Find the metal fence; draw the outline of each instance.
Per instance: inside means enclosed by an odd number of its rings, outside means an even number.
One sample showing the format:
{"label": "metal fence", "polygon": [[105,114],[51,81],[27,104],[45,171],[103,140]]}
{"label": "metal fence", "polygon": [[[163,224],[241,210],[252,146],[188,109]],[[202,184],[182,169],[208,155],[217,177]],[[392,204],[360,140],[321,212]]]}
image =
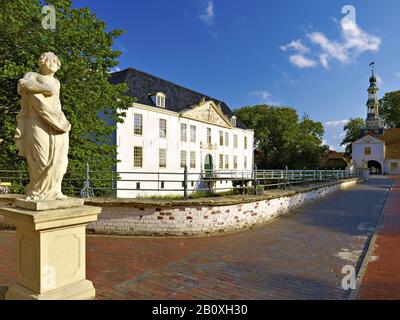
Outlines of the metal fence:
{"label": "metal fence", "polygon": [[[186,167],[178,172],[168,172],[164,171],[152,172],[144,172],[140,171],[128,172],[102,171],[91,170],[87,164],[85,172],[67,172],[63,181],[63,191],[67,194],[89,198],[97,196],[116,196],[129,192],[138,198],[142,195],[165,195],[172,194],[181,196],[186,200],[191,194],[200,193],[213,194],[227,192],[246,194],[263,194],[268,188],[289,188],[295,185],[305,185],[320,182],[346,179],[360,176],[360,172],[347,170],[256,170],[212,170],[197,172],[190,170]],[[24,171],[0,170],[0,192],[18,192],[29,182],[29,173]]]}

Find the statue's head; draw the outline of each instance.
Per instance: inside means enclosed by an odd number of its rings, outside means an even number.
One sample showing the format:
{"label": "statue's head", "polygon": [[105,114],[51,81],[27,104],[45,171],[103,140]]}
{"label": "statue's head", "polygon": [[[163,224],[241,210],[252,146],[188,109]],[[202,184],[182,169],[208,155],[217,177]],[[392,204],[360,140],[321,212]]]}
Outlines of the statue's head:
{"label": "statue's head", "polygon": [[61,65],[61,63],[59,59],[54,53],[50,52],[46,52],[41,55],[38,62],[41,73],[47,74],[56,72],[60,69]]}

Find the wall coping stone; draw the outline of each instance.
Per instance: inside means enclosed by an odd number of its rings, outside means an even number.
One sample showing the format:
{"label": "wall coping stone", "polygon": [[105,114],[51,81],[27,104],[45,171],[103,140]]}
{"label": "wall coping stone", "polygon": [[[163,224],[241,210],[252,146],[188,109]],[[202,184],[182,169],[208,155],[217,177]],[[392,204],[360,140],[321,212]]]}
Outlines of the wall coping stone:
{"label": "wall coping stone", "polygon": [[[216,207],[258,202],[291,196],[316,190],[340,184],[346,182],[364,180],[361,178],[343,179],[342,180],[313,184],[309,186],[301,187],[293,187],[297,190],[281,190],[277,189],[267,190],[263,196],[250,195],[238,195],[222,197],[193,199],[185,201],[183,200],[168,200],[146,199],[133,199],[111,198],[101,198],[85,199],[85,205],[101,207],[123,207],[146,208],[153,208],[155,207],[164,209],[170,207],[185,207],[208,206]],[[6,202],[14,202],[15,199],[24,197],[23,195],[13,194],[0,195],[0,204]]]}

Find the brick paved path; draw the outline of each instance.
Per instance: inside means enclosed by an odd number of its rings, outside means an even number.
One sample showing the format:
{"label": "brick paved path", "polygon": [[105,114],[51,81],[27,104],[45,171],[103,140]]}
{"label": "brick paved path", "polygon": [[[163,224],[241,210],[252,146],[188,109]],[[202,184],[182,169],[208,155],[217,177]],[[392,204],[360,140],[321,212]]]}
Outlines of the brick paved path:
{"label": "brick paved path", "polygon": [[[390,180],[386,179],[371,179],[368,183],[363,183],[348,191],[336,193],[321,201],[313,203],[287,216],[281,217],[268,225],[238,233],[214,237],[181,239],[141,238],[125,238],[94,236],[88,236],[88,278],[94,282],[98,299],[347,299],[350,293],[341,289],[341,270],[344,265],[359,265],[361,253],[365,247],[378,220],[386,199]],[[0,232],[0,288],[11,283],[14,277],[15,245],[15,234],[11,232]]]}
{"label": "brick paved path", "polygon": [[394,184],[388,198],[382,223],[378,231],[374,248],[371,256],[372,258],[369,263],[359,292],[358,299],[381,299],[400,300],[400,180],[398,177],[394,179]]}

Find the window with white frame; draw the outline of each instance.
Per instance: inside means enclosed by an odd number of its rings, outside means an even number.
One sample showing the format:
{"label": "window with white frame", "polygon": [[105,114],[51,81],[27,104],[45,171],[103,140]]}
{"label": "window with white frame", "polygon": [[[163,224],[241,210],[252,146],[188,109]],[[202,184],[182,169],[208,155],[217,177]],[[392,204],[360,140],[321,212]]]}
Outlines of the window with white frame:
{"label": "window with white frame", "polygon": [[160,107],[165,108],[165,104],[166,96],[162,93],[157,93],[156,96],[156,106]]}
{"label": "window with white frame", "polygon": [[227,146],[228,148],[229,144],[229,134],[227,131],[225,134],[225,146]]}
{"label": "window with white frame", "polygon": [[220,146],[223,146],[224,144],[224,136],[222,131],[219,131],[219,142]]}
{"label": "window with white frame", "polygon": [[181,122],[180,131],[181,141],[182,141],[186,142],[187,140],[187,125],[182,123]]}
{"label": "window with white frame", "polygon": [[142,114],[139,114],[135,113],[134,116],[134,134],[137,135],[142,135],[143,133],[143,118]]}
{"label": "window with white frame", "polygon": [[244,138],[244,149],[247,149],[248,145],[248,141],[246,135]]}
{"label": "window with white frame", "polygon": [[167,120],[165,119],[159,119],[159,137],[162,138],[166,138],[167,136]]}
{"label": "window with white frame", "polygon": [[229,169],[229,155],[225,155],[225,169]]}
{"label": "window with white frame", "polygon": [[191,151],[190,154],[190,167],[191,169],[195,169],[196,167],[196,153],[195,151]]}
{"label": "window with white frame", "polygon": [[224,163],[224,157],[221,153],[219,156],[219,169],[223,169]]}
{"label": "window with white frame", "polygon": [[212,139],[211,128],[207,128],[207,142],[208,144],[212,144]]}
{"label": "window with white frame", "polygon": [[245,156],[244,159],[244,169],[247,169],[247,156]]}
{"label": "window with white frame", "polygon": [[134,168],[142,168],[143,166],[143,148],[140,146],[134,146]]}
{"label": "window with white frame", "polygon": [[192,142],[196,142],[196,127],[195,125],[191,125],[190,128],[190,141]]}
{"label": "window with white frame", "polygon": [[161,149],[160,147],[159,152],[159,168],[166,168],[167,166],[167,150],[165,149]]}
{"label": "window with white frame", "polygon": [[237,117],[236,116],[232,116],[231,121],[231,125],[234,127],[238,126],[237,125]]}
{"label": "window with white frame", "polygon": [[234,134],[234,148],[238,148],[238,135],[236,134]]}
{"label": "window with white frame", "polygon": [[234,156],[233,161],[234,168],[235,170],[238,169],[238,157],[236,156]]}
{"label": "window with white frame", "polygon": [[182,150],[180,153],[180,167],[183,168],[187,165],[187,152]]}

